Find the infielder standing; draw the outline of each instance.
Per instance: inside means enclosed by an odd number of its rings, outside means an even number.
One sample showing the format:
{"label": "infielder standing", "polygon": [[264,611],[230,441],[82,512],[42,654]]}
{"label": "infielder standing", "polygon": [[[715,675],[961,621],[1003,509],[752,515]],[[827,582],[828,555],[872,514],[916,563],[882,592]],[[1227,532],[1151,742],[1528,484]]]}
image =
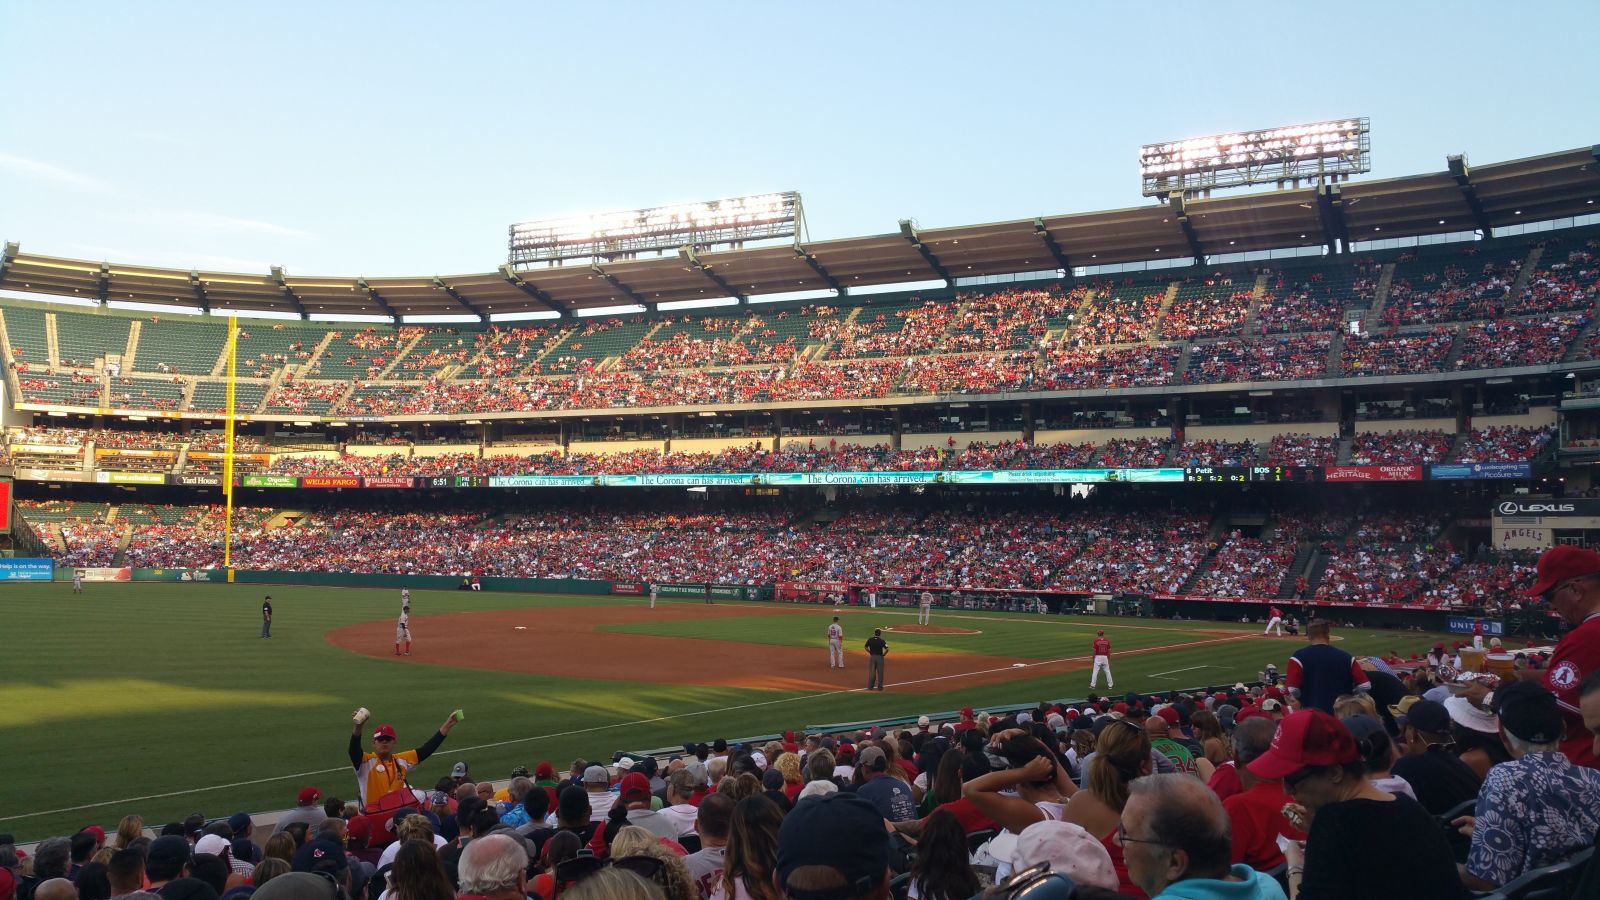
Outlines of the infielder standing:
{"label": "infielder standing", "polygon": [[73,584],[73,594],[82,594],[83,575],[82,570],[74,569],[72,582]]}
{"label": "infielder standing", "polygon": [[829,651],[830,668],[844,668],[844,661],[842,645],[843,634],[838,615],[834,617],[827,630],[827,639]]}
{"label": "infielder standing", "polygon": [[273,612],[270,595],[266,595],[262,607],[262,628],[260,638],[270,638],[270,628],[272,620]]}
{"label": "infielder standing", "polygon": [[401,592],[402,596],[402,609],[407,609],[409,606],[409,602],[410,596],[409,587],[403,587]]}
{"label": "infielder standing", "polygon": [[649,609],[655,609],[658,596],[658,586],[652,582],[649,587]]}
{"label": "infielder standing", "polygon": [[1481,651],[1484,645],[1484,626],[1481,618],[1474,618],[1473,623],[1473,636],[1472,641],[1474,649]]}
{"label": "infielder standing", "polygon": [[1111,643],[1105,636],[1105,632],[1100,630],[1092,644],[1093,660],[1093,669],[1091,679],[1091,689],[1096,687],[1100,672],[1104,670],[1107,678],[1108,688],[1113,688],[1114,684],[1109,662],[1109,656],[1111,649]]}
{"label": "infielder standing", "polygon": [[933,601],[933,596],[930,591],[925,590],[920,596],[919,601],[919,610],[918,625],[925,625],[929,624],[931,619],[931,608]]}
{"label": "infielder standing", "polygon": [[409,629],[409,604],[402,608],[397,624],[395,643],[395,655],[402,655],[401,645],[404,644],[404,655],[410,655],[412,638]]}
{"label": "infielder standing", "polygon": [[1275,606],[1269,607],[1269,621],[1266,628],[1263,633],[1264,636],[1271,633],[1276,626],[1278,636],[1283,636],[1282,617],[1283,615],[1281,610]]}

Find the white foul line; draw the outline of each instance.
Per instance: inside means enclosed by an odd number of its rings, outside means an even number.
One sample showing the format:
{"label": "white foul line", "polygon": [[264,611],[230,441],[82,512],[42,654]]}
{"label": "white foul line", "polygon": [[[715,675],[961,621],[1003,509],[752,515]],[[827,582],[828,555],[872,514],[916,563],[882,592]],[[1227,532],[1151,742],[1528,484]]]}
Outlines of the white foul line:
{"label": "white foul line", "polygon": [[1208,665],[1197,666],[1168,671],[1160,673],[1152,673],[1149,677],[1155,678],[1160,677],[1167,677],[1173,674],[1212,667]]}
{"label": "white foul line", "polygon": [[[865,688],[833,690],[798,696],[596,726],[548,734],[509,739],[456,749],[453,753],[465,753],[505,746],[675,720],[816,699],[844,694],[865,693]],[[13,821],[167,798],[218,791],[295,779],[350,772],[350,767],[333,768],[182,790],[0,817],[0,822]],[[904,686],[1054,665],[1063,663],[1089,661],[1092,656],[1075,656],[988,669],[892,683],[885,686]],[[1230,642],[1254,637],[1253,632],[1237,636],[1130,650],[1119,654],[1124,656],[1156,652],[1204,644]]]}

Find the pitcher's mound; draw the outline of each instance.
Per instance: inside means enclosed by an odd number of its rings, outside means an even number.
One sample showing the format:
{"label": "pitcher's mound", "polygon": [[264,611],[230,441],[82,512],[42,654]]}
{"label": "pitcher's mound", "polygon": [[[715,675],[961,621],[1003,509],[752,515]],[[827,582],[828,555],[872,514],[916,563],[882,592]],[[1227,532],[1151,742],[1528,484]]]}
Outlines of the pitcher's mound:
{"label": "pitcher's mound", "polygon": [[882,628],[886,632],[924,634],[957,635],[981,634],[980,630],[965,628],[912,624],[914,625],[898,625]]}

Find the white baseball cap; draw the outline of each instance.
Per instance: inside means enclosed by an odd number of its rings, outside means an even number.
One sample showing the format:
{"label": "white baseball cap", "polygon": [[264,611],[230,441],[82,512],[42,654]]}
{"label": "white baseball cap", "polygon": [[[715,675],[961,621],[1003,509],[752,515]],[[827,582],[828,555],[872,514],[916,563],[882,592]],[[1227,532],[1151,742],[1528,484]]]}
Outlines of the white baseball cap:
{"label": "white baseball cap", "polygon": [[1012,868],[1017,871],[1048,861],[1052,871],[1067,875],[1075,884],[1089,884],[1109,890],[1116,890],[1119,880],[1108,852],[1104,846],[1084,829],[1076,824],[1053,820],[1045,820],[1030,825],[1017,838],[1011,857]]}
{"label": "white baseball cap", "polygon": [[917,721],[917,725],[921,728],[927,728],[930,724],[930,718],[926,715],[921,715]]}

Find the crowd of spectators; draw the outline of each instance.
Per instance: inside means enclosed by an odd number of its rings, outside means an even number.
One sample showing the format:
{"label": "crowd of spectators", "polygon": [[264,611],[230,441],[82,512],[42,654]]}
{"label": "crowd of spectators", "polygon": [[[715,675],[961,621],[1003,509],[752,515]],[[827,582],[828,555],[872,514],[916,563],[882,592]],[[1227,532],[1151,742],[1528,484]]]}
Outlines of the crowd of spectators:
{"label": "crowd of spectators", "polygon": [[1531,274],[1518,298],[1516,312],[1533,313],[1559,311],[1573,311],[1592,312],[1600,295],[1600,250],[1600,241],[1590,240],[1585,247],[1562,254],[1559,247],[1551,246],[1544,249],[1541,258],[1543,265]]}
{"label": "crowd of spectators", "polygon": [[1339,441],[1337,437],[1302,434],[1280,434],[1274,436],[1266,450],[1266,464],[1278,466],[1332,466],[1337,460]]}
{"label": "crowd of spectators", "polygon": [[1042,355],[1038,376],[1032,381],[1031,390],[1070,390],[1158,386],[1172,383],[1183,348],[1173,343],[1139,347],[1115,348],[1088,347],[1075,349],[1066,348],[1051,350]]}
{"label": "crowd of spectators", "polygon": [[1461,251],[1460,259],[1421,273],[1419,281],[1397,276],[1391,283],[1383,311],[1384,322],[1390,326],[1476,319],[1495,319],[1505,314],[1512,289],[1522,265],[1521,260],[1508,257],[1480,259],[1475,247]]}
{"label": "crowd of spectators", "polygon": [[1227,539],[1217,550],[1195,584],[1187,592],[1191,594],[1224,597],[1273,597],[1277,595],[1296,550],[1295,540],[1248,538],[1235,534]]}
{"label": "crowd of spectators", "polygon": [[1342,348],[1342,373],[1351,376],[1387,376],[1424,373],[1441,371],[1455,341],[1456,330],[1442,325],[1429,330],[1403,333],[1375,332],[1359,336],[1345,335]]}
{"label": "crowd of spectators", "polygon": [[1543,318],[1521,319],[1506,319],[1468,324],[1462,336],[1462,349],[1455,362],[1456,370],[1492,369],[1549,364],[1560,361],[1589,320],[1588,314],[1567,314]]}
{"label": "crowd of spectators", "polygon": [[1352,444],[1350,463],[1356,465],[1423,464],[1444,462],[1451,448],[1452,436],[1442,431],[1405,429],[1383,432],[1370,432],[1356,435]]}
{"label": "crowd of spectators", "polygon": [[1234,338],[1193,345],[1183,379],[1184,383],[1205,384],[1257,381],[1298,380],[1321,378],[1326,372],[1332,337],[1327,332],[1279,337]]}
{"label": "crowd of spectators", "polygon": [[1255,441],[1247,440],[1235,442],[1211,439],[1207,440],[1185,441],[1174,454],[1174,464],[1186,466],[1251,466],[1256,464],[1259,449]]}
{"label": "crowd of spectators", "polygon": [[1189,293],[1180,288],[1180,294],[1162,322],[1161,335],[1170,341],[1240,334],[1253,299],[1253,290],[1232,288],[1232,278],[1218,276],[1207,280],[1208,289],[1197,293]]}
{"label": "crowd of spectators", "polygon": [[1555,435],[1555,427],[1517,426],[1497,426],[1481,429],[1475,429],[1467,433],[1455,458],[1455,462],[1468,463],[1516,461],[1529,460],[1537,456]]}

